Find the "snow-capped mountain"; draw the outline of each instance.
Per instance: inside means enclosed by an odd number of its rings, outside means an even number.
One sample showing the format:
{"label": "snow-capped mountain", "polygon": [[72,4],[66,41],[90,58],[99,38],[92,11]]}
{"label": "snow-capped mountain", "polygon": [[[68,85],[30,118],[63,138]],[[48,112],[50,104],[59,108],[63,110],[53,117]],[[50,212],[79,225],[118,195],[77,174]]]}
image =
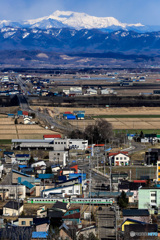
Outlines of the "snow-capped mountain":
{"label": "snow-capped mountain", "polygon": [[99,52],[103,53],[111,51],[117,52],[121,52],[148,53],[153,51],[160,52],[160,32],[144,33],[138,33],[133,31],[129,31],[121,30],[113,32],[103,32],[98,29],[83,29],[79,30],[67,28],[54,28],[50,29],[28,28],[20,28],[6,27],[1,29],[0,30],[0,50],[36,50],[60,52],[90,52],[95,53]]}
{"label": "snow-capped mountain", "polygon": [[13,22],[4,20],[0,21],[0,26],[1,28],[6,26],[26,28],[26,27],[31,28],[35,28],[35,27],[43,29],[56,28],[73,28],[77,30],[84,29],[91,29],[95,28],[100,29],[105,29],[113,27],[115,31],[115,27],[126,30],[131,28],[135,28],[136,29],[144,27],[145,26],[139,23],[135,24],[120,23],[116,18],[112,17],[97,17],[88,15],[88,14],[69,11],[59,11],[57,10],[52,14],[48,16],[40,18],[25,21],[17,22]]}

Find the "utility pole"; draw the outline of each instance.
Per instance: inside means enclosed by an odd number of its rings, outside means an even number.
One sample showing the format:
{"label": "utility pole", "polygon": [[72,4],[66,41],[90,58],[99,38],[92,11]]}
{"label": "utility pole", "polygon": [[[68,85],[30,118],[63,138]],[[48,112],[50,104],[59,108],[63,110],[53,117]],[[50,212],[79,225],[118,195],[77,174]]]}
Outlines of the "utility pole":
{"label": "utility pole", "polygon": [[111,157],[110,159],[110,193],[112,190],[112,182],[111,178],[112,174],[112,168]]}

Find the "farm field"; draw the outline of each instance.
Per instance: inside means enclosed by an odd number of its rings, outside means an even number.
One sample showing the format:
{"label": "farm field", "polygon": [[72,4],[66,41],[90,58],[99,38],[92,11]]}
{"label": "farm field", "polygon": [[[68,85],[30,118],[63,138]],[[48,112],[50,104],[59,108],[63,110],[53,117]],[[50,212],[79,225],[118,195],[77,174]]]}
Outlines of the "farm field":
{"label": "farm field", "polygon": [[44,129],[44,128],[38,125],[19,125],[14,123],[14,119],[10,118],[4,118],[0,117],[0,139],[23,139],[42,139],[44,134],[56,134],[58,133],[51,130]]}
{"label": "farm field", "polygon": [[[46,108],[50,110],[56,114],[57,115],[61,114],[65,112],[71,112],[80,110],[84,110],[85,111],[85,115],[91,118],[91,119],[80,120],[76,120],[66,121],[68,122],[75,127],[84,130],[86,126],[90,124],[94,124],[96,119],[101,118],[105,119],[106,120],[111,123],[114,130],[144,130],[153,132],[153,130],[157,130],[157,133],[159,133],[160,127],[160,107],[139,107],[123,108],[125,107],[119,108],[80,108],[60,107],[48,107]],[[32,107],[33,109],[37,109],[37,107]],[[41,107],[40,107],[42,109],[47,107]]]}

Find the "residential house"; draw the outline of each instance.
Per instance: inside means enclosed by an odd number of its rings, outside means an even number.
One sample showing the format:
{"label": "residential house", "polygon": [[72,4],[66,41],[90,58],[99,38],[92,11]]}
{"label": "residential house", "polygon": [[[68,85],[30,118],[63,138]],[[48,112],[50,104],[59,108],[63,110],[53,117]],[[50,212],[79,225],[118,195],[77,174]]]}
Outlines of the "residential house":
{"label": "residential house", "polygon": [[87,94],[90,95],[97,95],[97,90],[90,88],[88,89],[87,90]]}
{"label": "residential house", "polygon": [[16,156],[16,162],[17,160],[18,164],[28,164],[28,160],[29,161],[31,156],[29,155],[31,154],[16,154],[15,158]]}
{"label": "residential house", "polygon": [[63,166],[67,166],[66,165],[68,161],[68,151],[49,151],[49,161],[51,161],[55,164],[63,164]]}
{"label": "residential house", "polygon": [[128,156],[128,152],[119,152],[115,153],[110,153],[108,154],[109,164],[111,163],[112,165],[117,166],[128,166],[130,161],[130,157]]}
{"label": "residential house", "polygon": [[48,217],[44,218],[33,218],[33,224],[36,229],[36,232],[47,232],[49,228],[50,221]]}
{"label": "residential house", "polygon": [[19,216],[18,219],[18,226],[25,227],[32,226],[33,224],[33,217],[31,216]]}
{"label": "residential house", "polygon": [[149,149],[148,152],[145,153],[145,157],[144,160],[147,165],[157,165],[157,161],[159,161],[160,159],[160,149],[152,148],[153,149]]}
{"label": "residential house", "polygon": [[80,212],[78,211],[79,212],[74,211],[74,212],[71,210],[70,210],[65,214],[64,215],[62,218],[64,223],[67,225],[79,224],[81,222],[80,219]]}
{"label": "residential house", "polygon": [[57,139],[61,139],[61,135],[59,134],[49,134],[47,135],[43,135],[43,139],[46,140],[52,140]]}
{"label": "residential house", "polygon": [[31,165],[32,168],[42,166],[46,166],[46,163],[44,161],[40,160],[32,164]]}
{"label": "residential house", "polygon": [[156,177],[157,182],[160,182],[160,161],[157,161],[157,179]]}
{"label": "residential house", "polygon": [[78,139],[70,139],[69,144],[69,148],[71,149],[75,149],[84,150],[88,148],[88,140]]}
{"label": "residential house", "polygon": [[64,202],[57,201],[53,206],[53,208],[55,208],[63,212],[66,212],[68,208],[69,204],[68,203],[64,203]]}
{"label": "residential house", "polygon": [[3,207],[3,215],[6,216],[17,216],[21,214],[23,210],[23,202],[10,201],[6,203]]}
{"label": "residential house", "polygon": [[41,194],[44,197],[51,197],[49,196],[57,195],[65,197],[66,195],[69,196],[74,196],[81,195],[82,193],[82,189],[81,184],[74,184],[70,185],[61,187],[52,188],[43,190]]}
{"label": "residential house", "polygon": [[71,229],[64,223],[60,226],[59,231],[60,229],[59,233],[60,237],[62,240],[65,239],[69,240],[73,240],[72,235],[73,234]]}
{"label": "residential house", "polygon": [[149,213],[148,209],[138,209],[132,208],[134,209],[123,209],[122,212],[123,216],[123,220],[124,222],[127,218],[143,222],[150,223],[151,221],[151,217]]}
{"label": "residential house", "polygon": [[18,179],[19,177],[23,177],[30,178],[30,175],[25,174],[19,171],[17,171],[13,169],[12,170],[12,177],[11,175],[12,179],[12,184],[17,184],[18,183]]}
{"label": "residential house", "polygon": [[48,233],[46,232],[32,232],[32,235],[31,240],[47,240],[48,238]]}
{"label": "residential house", "polygon": [[84,238],[88,238],[91,233],[93,233],[96,237],[97,231],[96,230],[96,226],[95,225],[85,226],[82,225],[81,229],[80,227],[79,227],[76,233],[77,238],[78,237],[82,235],[83,235]]}
{"label": "residential house", "polygon": [[124,230],[124,235],[123,233],[124,238],[122,239],[127,240],[135,240],[148,239],[155,240],[159,238],[158,235],[158,228],[157,224],[151,224],[138,222],[134,224],[125,225]]}
{"label": "residential house", "polygon": [[0,185],[0,197],[2,200],[11,199],[18,199],[18,198],[22,200],[24,200],[26,197],[26,190],[25,186],[17,185]]}
{"label": "residential house", "polygon": [[145,187],[146,185],[146,183],[142,182],[143,183],[139,182],[136,182],[122,181],[121,184],[118,185],[118,188],[120,192],[124,191],[125,192],[133,192],[133,202],[138,201],[138,189],[141,187]]}

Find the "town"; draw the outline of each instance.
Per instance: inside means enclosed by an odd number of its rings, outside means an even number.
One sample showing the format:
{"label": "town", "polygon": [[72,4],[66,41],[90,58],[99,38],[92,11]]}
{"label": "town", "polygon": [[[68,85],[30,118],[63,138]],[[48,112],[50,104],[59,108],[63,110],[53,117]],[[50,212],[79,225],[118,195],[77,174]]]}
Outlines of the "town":
{"label": "town", "polygon": [[[19,73],[12,71],[0,72],[0,206],[0,239],[24,239],[83,240],[114,239],[118,240],[141,239],[158,239],[160,223],[160,120],[158,101],[159,73],[150,71],[143,73],[127,70],[116,70],[105,73],[95,73],[90,74],[78,72],[67,73],[47,73]],[[127,107],[132,102],[132,108]]]}

